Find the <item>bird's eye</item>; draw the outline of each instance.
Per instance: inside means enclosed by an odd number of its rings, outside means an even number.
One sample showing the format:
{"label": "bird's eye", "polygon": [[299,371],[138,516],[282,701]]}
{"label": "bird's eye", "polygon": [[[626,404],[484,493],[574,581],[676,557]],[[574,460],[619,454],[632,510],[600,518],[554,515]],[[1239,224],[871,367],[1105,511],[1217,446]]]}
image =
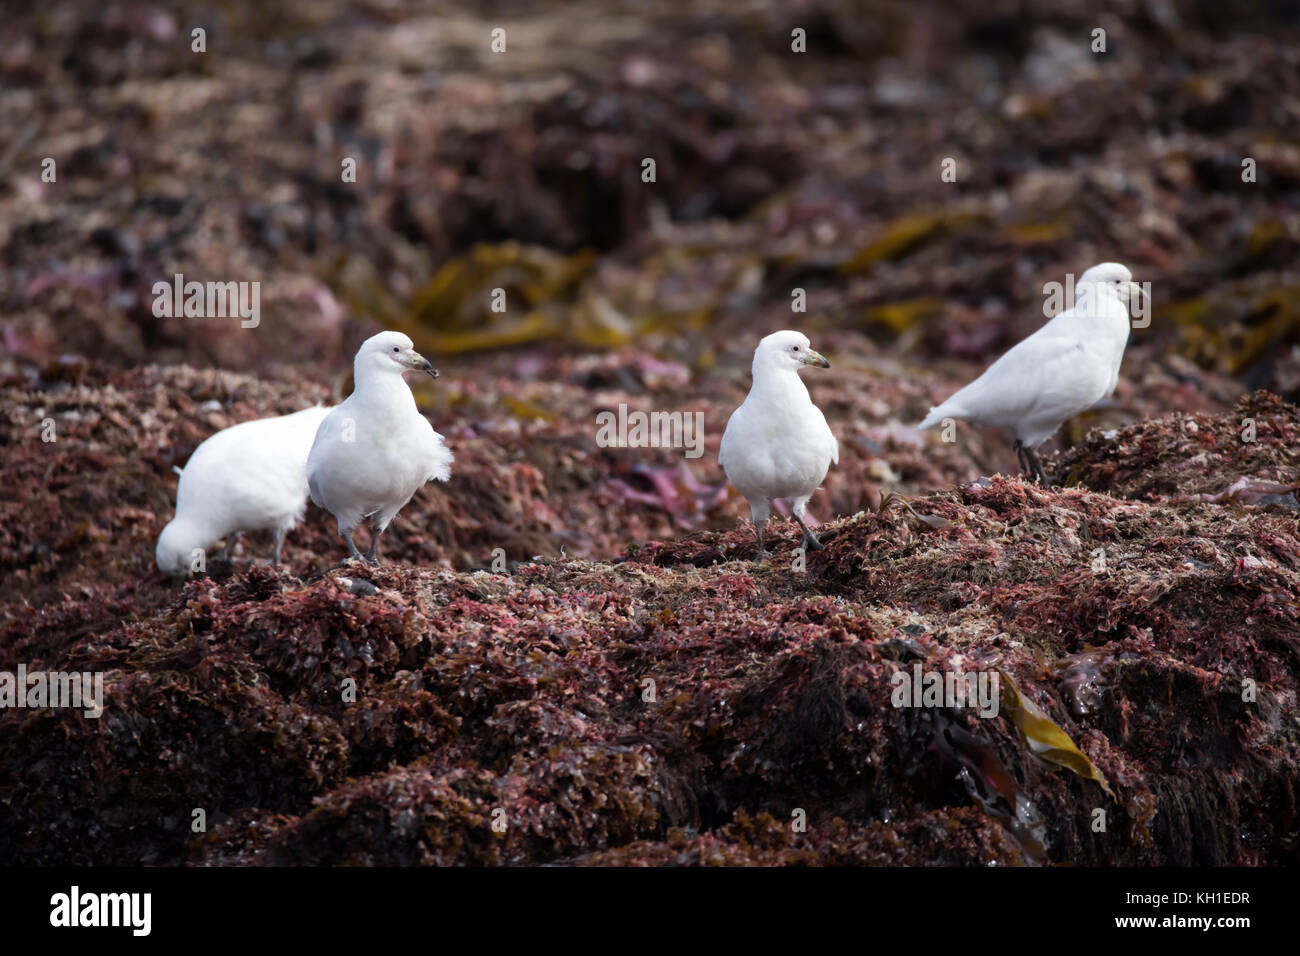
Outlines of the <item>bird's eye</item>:
{"label": "bird's eye", "polygon": [[793,346],[792,347],[793,351],[797,352],[800,351],[800,347],[796,345],[795,345]]}
{"label": "bird's eye", "polygon": [[392,350],[394,353],[398,353],[400,350],[400,348],[395,346]]}

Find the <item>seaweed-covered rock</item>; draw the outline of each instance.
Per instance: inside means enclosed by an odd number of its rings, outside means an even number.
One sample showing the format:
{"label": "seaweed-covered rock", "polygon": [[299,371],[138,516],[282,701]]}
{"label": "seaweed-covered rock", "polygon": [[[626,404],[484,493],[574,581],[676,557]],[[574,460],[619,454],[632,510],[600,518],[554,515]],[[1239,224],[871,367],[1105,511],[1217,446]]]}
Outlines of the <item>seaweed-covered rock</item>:
{"label": "seaweed-covered rock", "polygon": [[[1189,414],[1172,423],[1165,418],[1122,431],[1093,431],[1084,442],[1064,452],[1056,468],[1065,481],[1130,499],[1223,494],[1235,499],[1245,492],[1247,501],[1254,504],[1266,495],[1274,495],[1282,506],[1300,507],[1293,496],[1289,501],[1284,498],[1300,480],[1292,450],[1300,443],[1300,409],[1270,393],[1260,391],[1242,398],[1228,416]],[[1250,480],[1239,489],[1232,487],[1242,479]],[[1267,489],[1261,487],[1270,482],[1282,487]]]}
{"label": "seaweed-covered rock", "polygon": [[[148,540],[105,538],[100,554],[124,563],[94,579],[77,548],[54,551],[74,563],[30,571],[68,593],[45,604],[9,597],[0,632],[0,667],[103,673],[107,701],[98,721],[71,710],[11,709],[0,712],[0,761],[11,781],[0,792],[0,856],[20,862],[348,864],[757,864],[936,863],[1278,864],[1295,862],[1296,700],[1300,660],[1300,537],[1291,507],[1202,494],[1241,479],[1244,459],[1228,452],[1187,455],[1188,424],[1226,444],[1247,411],[1257,419],[1255,458],[1273,480],[1296,472],[1295,408],[1259,394],[1229,414],[1166,417],[1089,435],[1059,463],[1080,485],[1050,490],[996,474],[927,494],[885,493],[879,506],[823,525],[824,551],[800,554],[795,524],[776,522],[771,563],[752,565],[753,535],[743,525],[681,533],[609,561],[559,557],[520,561],[498,571],[430,567],[404,558],[379,568],[333,569],[321,558],[273,569],[238,558],[233,568],[178,588],[146,569]],[[917,672],[996,674],[1002,688],[996,715],[957,706],[897,706],[894,690]],[[128,402],[115,409],[117,453],[159,498],[161,467],[126,451],[157,409]],[[1166,484],[1124,485],[1134,448]],[[16,487],[33,462],[19,454],[6,477]],[[10,393],[25,408],[57,396]]]}
{"label": "seaweed-covered rock", "polygon": [[[594,16],[512,5],[507,56],[490,49],[498,13],[430,0],[384,5],[318,0],[302,10],[215,1],[203,7],[211,54],[194,55],[176,13],[146,4],[11,3],[0,59],[0,246],[0,676],[21,668],[102,674],[106,711],[0,708],[0,860],[24,863],[814,864],[1295,863],[1300,534],[1296,528],[1300,289],[1295,272],[1300,165],[1294,13],[1266,0],[1150,5],[1106,20],[1108,52],[1090,51],[1097,4],[1083,0],[977,0],[934,16],[911,0],[880,0],[869,18],[845,1],[588,5]],[[457,454],[452,481],[421,490],[385,537],[386,567],[344,569],[332,522],[313,506],[287,540],[284,568],[265,568],[256,535],[188,584],[164,580],[151,557],[175,496],[175,469],[217,428],[343,396],[355,345],[381,327],[405,330],[444,373],[415,385],[417,402]],[[1135,323],[1115,395],[1063,427],[1046,462],[1064,488],[1025,485],[1006,436],[962,426],[952,442],[914,431],[922,415],[1044,320],[1044,283],[1116,259],[1153,287],[1151,321]],[[840,441],[841,459],[810,506],[827,549],[798,555],[793,527],[773,523],[774,561],[755,567],[745,505],[716,468],[717,439],[747,390],[750,355],[761,334],[797,325],[834,366],[809,385]],[[598,444],[596,415],[621,408],[700,415],[699,453]],[[154,288],[185,280],[258,282],[260,317],[158,315]],[[998,677],[998,715],[953,706],[896,707],[892,692],[917,671]]]}

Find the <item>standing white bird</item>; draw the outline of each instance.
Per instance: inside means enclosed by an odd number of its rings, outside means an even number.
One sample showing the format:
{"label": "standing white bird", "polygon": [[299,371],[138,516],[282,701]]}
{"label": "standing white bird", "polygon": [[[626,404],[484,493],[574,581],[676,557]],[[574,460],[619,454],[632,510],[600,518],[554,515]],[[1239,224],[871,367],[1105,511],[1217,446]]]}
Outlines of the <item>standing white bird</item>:
{"label": "standing white bird", "polygon": [[1075,290],[1076,305],[1056,316],[1004,354],[979,377],[938,406],[933,407],[917,429],[928,429],[948,418],[964,420],[980,426],[1010,430],[1021,467],[1043,484],[1049,483],[1035,450],[1056,432],[1065,421],[1109,396],[1116,386],[1130,327],[1129,301],[1143,291],[1124,265],[1107,262],[1088,269],[1080,278]]}
{"label": "standing white bird", "polygon": [[166,574],[181,574],[194,567],[195,549],[202,551],[225,537],[225,553],[227,557],[237,536],[244,531],[271,530],[275,536],[274,562],[279,565],[284,537],[304,512],[308,490],[305,465],[318,426],[331,410],[326,407],[312,407],[293,414],[241,423],[215,433],[198,446],[179,475],[176,516],[162,531],[156,546],[156,565]]}
{"label": "standing white bird", "polygon": [[[428,480],[448,481],[453,456],[431,424],[418,410],[410,388],[402,376],[405,371],[423,370],[436,379],[439,373],[413,347],[412,340],[400,332],[386,331],[365,340],[354,359],[354,392],[322,421],[307,459],[306,474],[312,500],[337,518],[339,532],[348,545],[351,558],[378,565],[377,549],[379,537],[397,513]],[[369,519],[370,546],[363,556],[353,542],[353,534],[364,519]]]}
{"label": "standing white bird", "polygon": [[829,368],[829,361],[809,347],[809,339],[800,332],[787,330],[764,336],[754,352],[751,389],[743,403],[730,417],[720,445],[719,462],[730,481],[748,500],[758,542],[757,559],[770,557],[764,546],[762,530],[773,499],[789,499],[794,516],[803,530],[802,548],[820,549],[823,545],[803,521],[807,502],[824,479],[831,463],[838,463],[838,444],[819,408],[813,403],[798,371],[807,366]]}

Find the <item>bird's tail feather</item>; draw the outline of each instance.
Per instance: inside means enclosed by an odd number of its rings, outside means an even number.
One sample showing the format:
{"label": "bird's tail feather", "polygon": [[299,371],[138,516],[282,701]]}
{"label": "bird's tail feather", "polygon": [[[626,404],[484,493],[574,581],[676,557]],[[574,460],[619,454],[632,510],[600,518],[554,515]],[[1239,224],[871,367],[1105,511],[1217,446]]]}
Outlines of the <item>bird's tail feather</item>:
{"label": "bird's tail feather", "polygon": [[944,418],[950,415],[945,403],[938,406],[933,406],[927,415],[917,427],[918,430],[924,430],[932,427],[940,423]]}

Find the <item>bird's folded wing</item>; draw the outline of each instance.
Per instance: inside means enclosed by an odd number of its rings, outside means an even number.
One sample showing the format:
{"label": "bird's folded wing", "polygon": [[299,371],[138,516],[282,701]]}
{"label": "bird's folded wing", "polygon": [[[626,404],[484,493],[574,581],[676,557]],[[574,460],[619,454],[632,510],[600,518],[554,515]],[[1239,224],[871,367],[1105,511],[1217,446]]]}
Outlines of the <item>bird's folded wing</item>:
{"label": "bird's folded wing", "polygon": [[316,431],[308,456],[308,471],[312,470],[327,456],[328,452],[337,440],[341,431],[343,417],[337,409],[324,418]]}
{"label": "bird's folded wing", "polygon": [[838,441],[830,429],[823,412],[815,406],[814,407],[820,417],[830,441],[831,455],[831,459],[834,464],[838,465]]}
{"label": "bird's folded wing", "polygon": [[309,494],[312,501],[319,507],[326,508],[324,497],[314,474],[308,478]]}
{"label": "bird's folded wing", "polygon": [[1083,342],[1077,339],[1034,334],[1015,346],[1000,358],[981,376],[946,402],[973,418],[997,424],[1017,421],[1030,416],[1060,413],[1064,418],[1092,404],[1102,393],[1111,376],[1111,369]]}
{"label": "bird's folded wing", "polygon": [[739,407],[729,418],[719,447],[718,460],[719,464],[725,471],[728,467],[727,462],[730,456],[730,448],[735,439],[735,433],[733,427],[740,412]]}

